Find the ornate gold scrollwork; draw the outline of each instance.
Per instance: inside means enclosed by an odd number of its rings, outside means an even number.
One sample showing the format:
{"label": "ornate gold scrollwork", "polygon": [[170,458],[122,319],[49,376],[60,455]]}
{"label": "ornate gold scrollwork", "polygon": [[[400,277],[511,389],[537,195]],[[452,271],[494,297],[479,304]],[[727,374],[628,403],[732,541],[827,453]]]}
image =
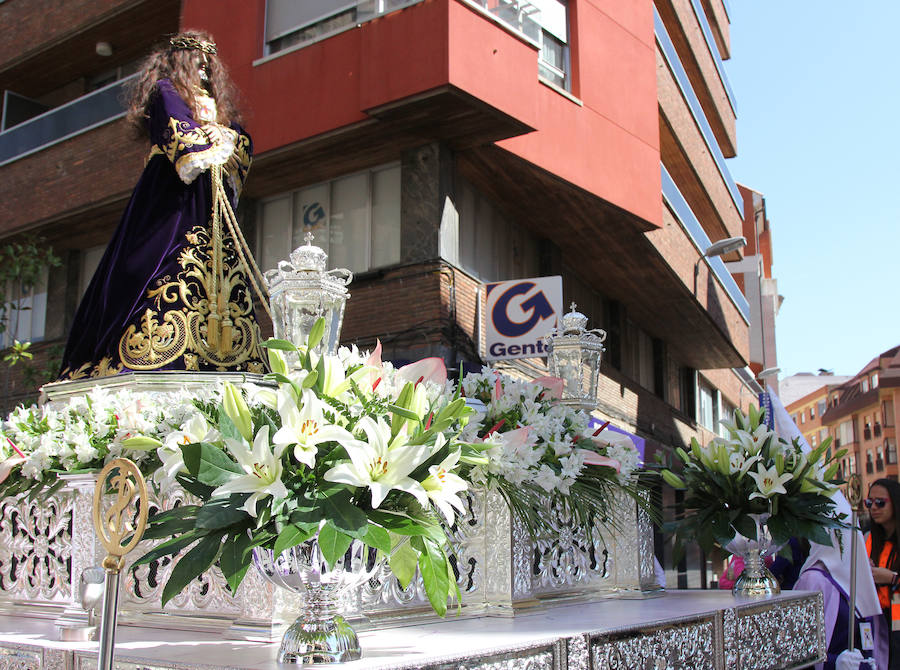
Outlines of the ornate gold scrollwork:
{"label": "ornate gold scrollwork", "polygon": [[[140,541],[146,529],[149,505],[149,500],[145,480],[133,462],[124,458],[117,458],[107,464],[98,476],[93,498],[93,523],[98,539],[108,553],[103,562],[103,567],[109,572],[119,572],[124,566],[124,557],[135,548]],[[107,489],[107,481],[115,491],[116,497],[111,506],[104,513],[102,503],[104,494]],[[129,509],[137,494],[138,517],[136,527],[131,522],[132,514]],[[129,535],[128,541],[122,544]]]}

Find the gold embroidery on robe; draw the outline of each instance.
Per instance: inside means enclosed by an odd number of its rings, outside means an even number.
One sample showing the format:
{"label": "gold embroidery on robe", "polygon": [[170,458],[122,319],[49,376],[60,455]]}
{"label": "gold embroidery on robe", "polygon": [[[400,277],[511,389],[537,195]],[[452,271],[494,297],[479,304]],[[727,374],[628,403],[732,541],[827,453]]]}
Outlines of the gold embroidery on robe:
{"label": "gold embroidery on robe", "polygon": [[[135,317],[119,341],[118,353],[125,368],[140,370],[160,369],[183,357],[184,369],[200,370],[203,365],[222,371],[233,370],[262,371],[263,367],[259,354],[259,332],[254,318],[252,300],[230,236],[224,236],[220,276],[214,280],[212,257],[213,251],[208,228],[196,226],[185,236],[190,240],[196,240],[198,244],[184,248],[178,259],[182,269],[174,279],[148,290],[147,297],[153,305]],[[215,314],[211,314],[211,302],[216,306]]]}

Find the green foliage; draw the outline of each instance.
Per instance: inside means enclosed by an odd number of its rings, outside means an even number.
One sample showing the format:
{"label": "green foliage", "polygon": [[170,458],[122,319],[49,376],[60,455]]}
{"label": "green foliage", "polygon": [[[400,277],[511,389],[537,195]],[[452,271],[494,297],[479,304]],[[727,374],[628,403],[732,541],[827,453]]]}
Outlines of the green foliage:
{"label": "green foliage", "polygon": [[834,464],[844,455],[839,453],[826,458],[830,439],[805,454],[797,440],[789,444],[766,427],[764,410],[751,406],[747,415],[736,410],[732,421],[723,422],[729,433],[728,438],[716,438],[704,447],[692,439],[690,452],[676,448],[675,455],[682,466],[678,475],[667,467],[660,471],[663,481],[673,488],[685,491],[683,510],[676,510],[677,518],[667,528],[675,534],[676,563],[686,542],[696,542],[707,552],[715,546],[725,547],[738,534],[755,541],[757,525],[752,515],[764,515],[775,545],[784,545],[792,537],[802,537],[821,544],[832,544],[828,530],[848,527],[842,515],[838,513],[830,496],[843,482],[835,477],[838,471]]}
{"label": "green foliage", "polygon": [[[20,304],[21,291],[27,291],[39,281],[45,269],[59,266],[62,262],[54,253],[51,247],[40,237],[26,237],[20,241],[8,243],[0,247],[0,334],[17,332],[20,312],[31,308]],[[16,339],[3,355],[3,360],[11,366],[32,359],[33,355],[29,349],[31,342],[21,342]]]}

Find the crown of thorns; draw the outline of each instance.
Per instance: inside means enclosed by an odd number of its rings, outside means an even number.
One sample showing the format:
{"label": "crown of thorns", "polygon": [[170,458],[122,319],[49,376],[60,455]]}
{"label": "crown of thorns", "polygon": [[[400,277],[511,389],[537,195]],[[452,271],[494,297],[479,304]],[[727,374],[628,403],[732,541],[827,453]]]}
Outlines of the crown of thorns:
{"label": "crown of thorns", "polygon": [[195,49],[214,56],[218,51],[215,43],[207,41],[202,41],[190,36],[177,36],[170,39],[170,45],[178,49]]}

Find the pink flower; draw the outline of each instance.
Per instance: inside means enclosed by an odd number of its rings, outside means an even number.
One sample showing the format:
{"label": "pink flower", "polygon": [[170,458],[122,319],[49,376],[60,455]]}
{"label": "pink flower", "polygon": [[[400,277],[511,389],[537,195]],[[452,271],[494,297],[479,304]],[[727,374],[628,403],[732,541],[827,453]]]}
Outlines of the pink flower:
{"label": "pink flower", "polygon": [[619,461],[599,454],[593,451],[584,449],[579,449],[578,452],[584,455],[584,463],[587,465],[592,465],[609,467],[614,469],[617,474],[621,471],[621,465]]}
{"label": "pink flower", "polygon": [[533,383],[541,385],[550,392],[550,398],[561,399],[565,384],[565,382],[562,378],[556,377],[545,376],[534,379]]}
{"label": "pink flower", "polygon": [[442,385],[447,381],[447,371],[443,359],[436,357],[428,357],[404,366],[398,370],[398,375],[401,380],[412,382],[415,385],[422,381],[431,381],[437,384]]}

